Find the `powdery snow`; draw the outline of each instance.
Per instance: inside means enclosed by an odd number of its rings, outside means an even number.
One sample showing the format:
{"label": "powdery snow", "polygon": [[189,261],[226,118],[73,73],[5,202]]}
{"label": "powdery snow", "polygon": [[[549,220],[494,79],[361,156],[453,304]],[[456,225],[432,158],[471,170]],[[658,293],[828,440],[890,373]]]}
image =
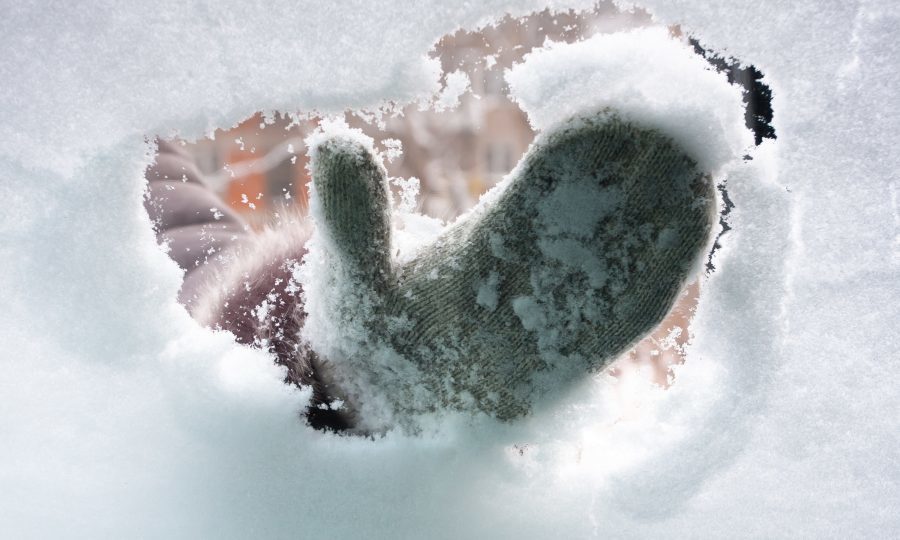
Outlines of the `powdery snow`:
{"label": "powdery snow", "polygon": [[606,35],[601,34],[573,44],[547,43],[544,48],[529,53],[522,63],[507,71],[507,77],[513,97],[526,112],[535,130],[546,130],[576,114],[588,110],[614,109],[620,116],[639,125],[655,128],[673,139],[695,159],[702,170],[713,171],[746,152],[753,143],[750,133],[745,129],[740,87],[723,84],[724,75],[718,73],[686,44],[674,41],[665,28],[656,27]]}
{"label": "powdery snow", "polygon": [[[696,335],[672,389],[629,388],[626,403],[601,376],[584,382],[561,406],[512,425],[450,417],[417,438],[391,432],[375,440],[327,435],[304,427],[296,417],[309,395],[285,386],[271,358],[197,326],[175,301],[181,274],[156,244],[142,203],[143,169],[151,158],[147,138],[176,132],[189,140],[263,110],[331,112],[432,98],[439,89],[440,69],[426,53],[442,34],[548,5],[522,2],[339,5],[289,2],[200,4],[107,2],[102,6],[7,4],[0,25],[0,201],[0,338],[0,508],[0,530],[11,537],[455,537],[476,536],[525,537],[891,537],[900,530],[900,482],[896,322],[900,313],[896,134],[900,128],[896,91],[899,17],[890,1],[720,3],[649,0],[642,4],[663,24],[678,24],[708,47],[759,67],[773,91],[777,141],[764,142],[746,163],[729,161],[745,142],[730,131],[736,110],[701,92],[715,75],[705,71],[660,103],[629,94],[628,88],[659,87],[669,64],[644,57],[645,77],[621,56],[603,54],[599,38],[573,46],[582,52],[573,64],[550,62],[566,50],[553,44],[513,71],[511,85],[528,81],[518,98],[540,126],[563,108],[618,104],[654,123],[682,118],[694,141],[709,141],[697,151],[720,168],[735,206],[692,327]],[[604,44],[625,55],[642,49],[615,45],[626,38],[613,36]],[[688,70],[694,60],[674,52],[666,61]],[[596,92],[582,102],[581,83],[596,76]],[[552,2],[553,7],[586,7],[574,2]],[[410,245],[435,235],[434,225]]]}

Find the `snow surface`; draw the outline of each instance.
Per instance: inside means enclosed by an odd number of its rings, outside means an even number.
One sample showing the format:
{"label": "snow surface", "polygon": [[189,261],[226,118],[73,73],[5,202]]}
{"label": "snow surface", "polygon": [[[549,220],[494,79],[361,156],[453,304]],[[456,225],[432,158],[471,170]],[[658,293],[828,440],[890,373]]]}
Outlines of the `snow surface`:
{"label": "snow surface", "polygon": [[673,139],[694,158],[702,171],[717,171],[752,146],[752,138],[744,126],[740,88],[722,83],[724,78],[686,44],[674,42],[665,28],[654,27],[607,35],[601,34],[574,44],[548,43],[543,48],[526,55],[525,61],[506,73],[513,97],[526,112],[534,130],[552,130],[554,126],[583,111],[612,108],[622,117],[638,125],[655,128]]}
{"label": "snow surface", "polygon": [[[585,382],[562,409],[510,425],[449,422],[418,438],[392,433],[376,440],[326,435],[302,426],[296,416],[308,396],[285,386],[270,357],[198,327],[174,300],[181,280],[177,266],[158,249],[142,206],[143,169],[151,158],[148,137],[175,133],[191,139],[264,110],[331,111],[432,98],[440,87],[440,68],[426,53],[443,33],[548,6],[547,2],[422,2],[415,5],[223,2],[212,4],[102,2],[93,6],[5,3],[0,21],[0,194],[0,338],[0,531],[11,537],[568,537],[892,537],[900,532],[900,396],[897,391],[900,241],[897,72],[899,15],[888,1],[698,2],[651,0],[642,3],[660,23],[678,24],[708,47],[759,67],[773,91],[777,141],[766,141],[747,162],[723,167],[734,207],[692,328],[696,335],[672,389],[632,388],[626,404],[602,377]],[[552,7],[585,7],[587,2],[553,2]]]}

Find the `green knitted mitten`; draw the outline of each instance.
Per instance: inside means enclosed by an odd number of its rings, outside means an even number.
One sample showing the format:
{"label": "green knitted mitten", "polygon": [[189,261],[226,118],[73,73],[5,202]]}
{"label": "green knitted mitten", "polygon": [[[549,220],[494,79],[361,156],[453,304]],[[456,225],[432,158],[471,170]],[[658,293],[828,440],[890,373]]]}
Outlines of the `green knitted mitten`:
{"label": "green knitted mitten", "polygon": [[673,141],[654,130],[638,127],[607,111],[585,118],[576,118],[537,140],[503,184],[483,198],[478,207],[404,265],[392,262],[389,194],[383,165],[361,144],[349,137],[327,137],[312,148],[313,187],[323,256],[331,273],[332,302],[307,302],[311,318],[315,309],[342,335],[332,341],[311,339],[326,379],[341,391],[363,427],[378,424],[372,417],[387,414],[400,423],[416,414],[445,409],[483,412],[505,421],[528,413],[538,401],[551,399],[575,380],[604,366],[648,333],[665,316],[706,245],[716,209],[712,181]]}

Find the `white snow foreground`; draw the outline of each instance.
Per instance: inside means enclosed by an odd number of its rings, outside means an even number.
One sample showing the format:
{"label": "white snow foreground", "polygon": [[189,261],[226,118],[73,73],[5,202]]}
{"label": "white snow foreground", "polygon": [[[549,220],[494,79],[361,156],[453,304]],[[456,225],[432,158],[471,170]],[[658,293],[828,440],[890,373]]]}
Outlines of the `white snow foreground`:
{"label": "white snow foreground", "polygon": [[[0,30],[0,201],[0,336],[0,531],[11,537],[298,537],[617,536],[888,537],[899,531],[898,395],[892,373],[897,367],[900,246],[895,134],[900,126],[895,90],[898,20],[890,3],[765,2],[736,6],[649,1],[643,4],[661,21],[694,33],[707,45],[758,66],[773,89],[777,139],[755,150],[752,162],[727,164],[743,139],[732,139],[731,101],[713,102],[710,130],[726,130],[708,157],[722,162],[734,208],[694,323],[695,340],[671,390],[635,390],[641,413],[621,419],[621,405],[602,379],[587,381],[561,408],[513,425],[466,425],[451,418],[432,433],[412,439],[393,432],[375,441],[326,435],[301,426],[295,414],[309,396],[286,387],[270,358],[196,326],[174,300],[180,277],[175,265],[156,247],[141,201],[149,135],[177,133],[189,138],[234,123],[261,108],[326,112],[429,97],[438,90],[439,68],[425,54],[440,35],[502,15],[508,3],[348,6],[273,2],[266,11],[241,3],[219,3],[217,11],[167,2],[86,12],[78,6],[6,7]],[[583,95],[542,84],[539,70],[520,78],[537,84],[517,97],[531,113],[530,97],[557,96],[560,108]],[[603,69],[589,44],[562,71]],[[515,14],[546,6],[525,2]],[[551,84],[566,74],[553,68]]]}

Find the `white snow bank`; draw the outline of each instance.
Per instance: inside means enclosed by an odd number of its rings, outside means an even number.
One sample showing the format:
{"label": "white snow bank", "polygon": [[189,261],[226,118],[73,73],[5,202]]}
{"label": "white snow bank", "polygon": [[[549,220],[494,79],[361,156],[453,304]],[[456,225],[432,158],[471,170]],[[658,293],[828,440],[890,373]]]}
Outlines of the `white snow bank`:
{"label": "white snow bank", "polygon": [[447,426],[428,438],[339,439],[304,428],[295,418],[306,397],[285,386],[270,359],[195,326],[174,300],[180,281],[176,266],[157,249],[141,199],[148,137],[177,131],[188,138],[230,125],[260,109],[332,111],[432,95],[441,75],[426,53],[441,35],[503,14],[547,7],[539,2],[364,4],[219,2],[212,4],[106,2],[88,11],[81,5],[6,3],[0,26],[0,305],[0,532],[9,537],[447,537],[892,537],[900,530],[900,504],[898,342],[897,134],[900,120],[896,91],[899,20],[891,1],[695,3],[649,0],[645,4],[659,20],[697,34],[705,45],[758,66],[774,90],[777,139],[726,174],[735,209],[697,313],[695,342],[672,390],[635,389],[618,396],[601,381],[587,381],[561,410],[511,426]]}
{"label": "white snow bank", "polygon": [[717,72],[687,45],[670,37],[665,28],[654,27],[626,32],[597,36],[571,44],[551,42],[527,55],[522,63],[507,71],[506,77],[513,97],[527,114],[534,129],[547,131],[570,117],[588,111],[612,107],[620,116],[637,124],[657,129],[675,140],[695,159],[702,170],[717,171],[730,161],[744,154],[753,143],[751,135],[745,127],[740,88],[727,84],[724,75]]}

